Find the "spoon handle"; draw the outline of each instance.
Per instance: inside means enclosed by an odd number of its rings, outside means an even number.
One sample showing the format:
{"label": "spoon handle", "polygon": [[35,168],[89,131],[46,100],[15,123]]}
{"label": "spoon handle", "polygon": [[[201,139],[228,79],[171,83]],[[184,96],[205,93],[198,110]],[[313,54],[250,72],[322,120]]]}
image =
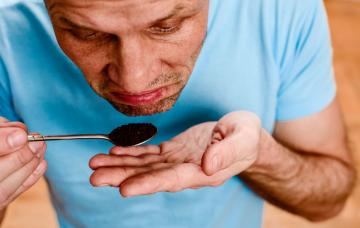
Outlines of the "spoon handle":
{"label": "spoon handle", "polygon": [[28,135],[28,140],[29,142],[38,141],[44,141],[63,140],[68,140],[87,139],[98,139],[109,140],[109,139],[108,135],[102,134],[81,134],[79,135],[55,135],[51,136],[33,135]]}

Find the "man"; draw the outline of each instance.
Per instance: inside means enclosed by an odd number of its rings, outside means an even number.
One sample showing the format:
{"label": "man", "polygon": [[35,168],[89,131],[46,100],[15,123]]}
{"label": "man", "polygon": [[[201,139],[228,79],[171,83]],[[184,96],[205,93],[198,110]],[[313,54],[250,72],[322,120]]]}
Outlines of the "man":
{"label": "man", "polygon": [[[280,207],[313,221],[320,221],[337,215],[351,191],[355,176],[351,158],[347,150],[344,130],[335,95],[331,61],[331,49],[324,8],[321,1],[272,0],[268,1],[204,0],[117,0],[46,0],[44,5],[40,0],[30,3],[21,2],[2,7],[0,19],[0,71],[1,93],[0,164],[0,195],[1,209],[5,209],[16,197],[29,188],[46,172],[52,199],[61,227],[260,227],[263,202],[259,196]],[[152,144],[140,147],[112,148],[106,142],[78,141],[49,143],[45,152],[45,143],[27,143],[27,134],[34,131],[43,134],[106,133],[118,125],[130,122],[151,122],[159,128],[159,134]]]}

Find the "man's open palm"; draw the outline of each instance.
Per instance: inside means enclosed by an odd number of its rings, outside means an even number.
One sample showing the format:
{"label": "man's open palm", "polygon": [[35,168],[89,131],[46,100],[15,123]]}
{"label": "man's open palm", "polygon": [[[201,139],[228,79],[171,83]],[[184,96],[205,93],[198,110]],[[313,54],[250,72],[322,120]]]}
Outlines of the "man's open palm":
{"label": "man's open palm", "polygon": [[233,176],[238,174],[254,163],[257,157],[258,144],[260,135],[260,124],[256,116],[250,113],[242,112],[235,112],[227,115],[218,122],[208,122],[197,125],[185,131],[169,141],[164,142],[160,145],[150,145],[124,148],[120,147],[113,147],[109,155],[104,154],[100,154],[91,159],[90,163],[90,167],[95,170],[90,179],[91,183],[95,186],[107,186],[120,187],[120,191],[123,196],[129,196],[149,194],[160,192],[175,192],[191,188],[191,189],[209,186],[219,186]]}

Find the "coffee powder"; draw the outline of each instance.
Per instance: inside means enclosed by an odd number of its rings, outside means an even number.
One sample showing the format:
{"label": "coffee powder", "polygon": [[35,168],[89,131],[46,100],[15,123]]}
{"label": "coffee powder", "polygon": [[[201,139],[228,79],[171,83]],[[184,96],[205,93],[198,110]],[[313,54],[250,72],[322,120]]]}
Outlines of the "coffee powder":
{"label": "coffee powder", "polygon": [[115,145],[124,147],[133,146],[141,143],[153,137],[157,132],[157,128],[153,125],[149,123],[135,123],[124,125],[113,130],[109,135],[110,140],[115,144]]}

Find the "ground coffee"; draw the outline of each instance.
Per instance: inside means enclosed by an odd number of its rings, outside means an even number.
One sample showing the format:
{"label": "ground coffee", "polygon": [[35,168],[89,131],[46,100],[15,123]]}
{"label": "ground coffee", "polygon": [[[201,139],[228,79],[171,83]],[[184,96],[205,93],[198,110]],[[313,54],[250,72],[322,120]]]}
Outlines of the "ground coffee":
{"label": "ground coffee", "polygon": [[153,125],[149,123],[135,123],[124,125],[113,130],[109,135],[110,140],[116,145],[125,147],[129,146],[133,146],[141,143],[148,140],[154,136],[157,132],[157,128]]}

